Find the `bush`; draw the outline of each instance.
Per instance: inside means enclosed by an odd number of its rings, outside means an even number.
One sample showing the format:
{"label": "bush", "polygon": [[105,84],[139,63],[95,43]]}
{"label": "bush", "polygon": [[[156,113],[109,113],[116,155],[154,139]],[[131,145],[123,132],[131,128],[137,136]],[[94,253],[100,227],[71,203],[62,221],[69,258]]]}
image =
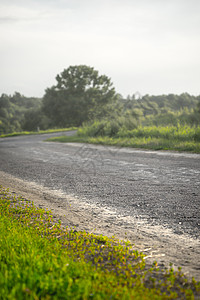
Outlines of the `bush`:
{"label": "bush", "polygon": [[124,131],[131,130],[137,127],[137,122],[132,116],[129,116],[125,117],[115,117],[115,118],[111,120],[107,120],[95,121],[92,123],[87,123],[82,126],[78,131],[78,136],[83,136],[94,137],[103,136],[114,137],[118,136],[119,132]]}

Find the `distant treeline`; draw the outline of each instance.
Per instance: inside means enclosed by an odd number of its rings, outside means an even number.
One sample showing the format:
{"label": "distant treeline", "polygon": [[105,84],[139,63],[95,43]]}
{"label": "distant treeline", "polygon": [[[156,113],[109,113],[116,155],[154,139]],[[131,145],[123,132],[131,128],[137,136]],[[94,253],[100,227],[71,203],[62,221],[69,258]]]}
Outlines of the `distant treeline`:
{"label": "distant treeline", "polygon": [[124,104],[125,112],[130,114],[134,116],[138,120],[137,124],[145,126],[153,125],[160,126],[166,126],[171,125],[175,126],[179,124],[186,125],[200,125],[200,96],[195,97],[186,93],[179,95],[172,94],[166,95],[152,96],[146,95],[141,98],[137,100],[132,97],[128,96],[127,99],[122,100]]}
{"label": "distant treeline", "polygon": [[[126,128],[131,129],[135,128],[139,125],[149,126],[150,125],[162,125],[162,126],[182,124],[195,125],[200,125],[200,96],[196,97],[186,93],[179,95],[172,95],[150,96],[146,95],[140,99],[137,100],[128,98],[124,99],[119,96],[117,100],[111,105],[108,108],[106,119],[110,119],[110,115],[112,116],[112,120],[118,123],[118,126],[123,126],[126,122]],[[57,128],[62,125],[54,123],[45,113],[43,106],[43,99],[37,98],[28,98],[17,92],[13,95],[2,94],[0,98],[0,134],[22,131],[34,131],[52,128]],[[72,124],[72,121],[67,119],[64,127],[81,125],[80,123]],[[87,115],[84,121],[88,121]],[[94,120],[90,119],[90,123]],[[62,111],[62,106],[60,108]]]}
{"label": "distant treeline", "polygon": [[44,127],[48,126],[48,120],[42,112],[42,99],[38,98],[30,97],[26,97],[17,92],[13,94],[15,95],[10,95],[2,94],[0,98],[0,134],[5,134],[15,132],[19,132],[25,130],[32,131],[36,131],[38,126]]}
{"label": "distant treeline", "polygon": [[195,126],[200,125],[200,96],[193,96],[186,93],[179,95],[170,94],[168,95],[152,96],[146,95],[138,99],[129,96],[125,99],[116,92],[110,79],[104,75],[99,75],[97,71],[90,67],[82,65],[80,66],[71,66],[56,77],[57,85],[47,88],[43,99],[26,97],[17,92],[13,95],[2,94],[0,97],[0,134],[3,134],[22,131],[36,131],[39,129],[43,130],[53,128],[64,128],[74,126],[79,126],[97,121],[104,121],[112,122],[112,130],[117,130],[122,126],[130,130],[140,126],[150,126],[148,125],[162,126],[184,124]]}

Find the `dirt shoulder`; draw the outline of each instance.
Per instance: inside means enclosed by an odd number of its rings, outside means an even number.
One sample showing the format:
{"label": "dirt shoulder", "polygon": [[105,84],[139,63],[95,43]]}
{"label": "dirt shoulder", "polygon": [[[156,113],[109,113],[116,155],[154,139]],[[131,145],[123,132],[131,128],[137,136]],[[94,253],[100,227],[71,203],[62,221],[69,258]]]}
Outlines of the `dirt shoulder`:
{"label": "dirt shoulder", "polygon": [[159,226],[152,226],[141,220],[130,217],[125,217],[118,215],[113,211],[106,208],[98,207],[97,205],[88,203],[86,199],[80,199],[72,195],[68,195],[58,190],[51,190],[35,183],[31,182],[27,182],[0,171],[0,184],[4,187],[10,189],[10,192],[20,195],[29,200],[33,201],[36,206],[51,210],[56,220],[60,219],[63,225],[80,230],[108,236],[114,236],[119,239],[124,240],[128,239],[134,246],[134,248],[146,254],[146,263],[151,264],[156,260],[160,267],[169,267],[169,263],[173,263],[174,269],[181,266],[183,271],[188,277],[194,276],[196,280],[200,281],[200,240],[189,237],[191,236],[174,234],[170,229]]}

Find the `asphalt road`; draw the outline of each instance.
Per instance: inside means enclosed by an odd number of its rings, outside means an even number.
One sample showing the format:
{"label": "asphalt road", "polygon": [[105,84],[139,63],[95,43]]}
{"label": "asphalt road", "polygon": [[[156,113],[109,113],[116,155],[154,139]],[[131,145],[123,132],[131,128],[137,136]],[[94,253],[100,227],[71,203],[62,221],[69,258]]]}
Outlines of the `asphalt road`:
{"label": "asphalt road", "polygon": [[[77,144],[67,144],[42,142],[46,138],[63,134],[54,134],[16,137],[0,139],[0,170],[23,180],[30,181],[55,190],[61,190],[65,193],[75,195],[91,204],[108,208],[125,217],[133,216],[151,225],[161,225],[172,230],[176,235],[187,234],[194,238],[199,238],[200,234],[200,155],[196,154],[168,152],[158,152],[100,146]],[[69,132],[65,135],[74,134]]]}

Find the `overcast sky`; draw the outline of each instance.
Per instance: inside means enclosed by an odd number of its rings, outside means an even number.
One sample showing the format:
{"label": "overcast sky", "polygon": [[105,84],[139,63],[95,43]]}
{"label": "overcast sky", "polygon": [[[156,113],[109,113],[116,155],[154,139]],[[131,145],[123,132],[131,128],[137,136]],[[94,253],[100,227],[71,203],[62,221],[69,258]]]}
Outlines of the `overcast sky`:
{"label": "overcast sky", "polygon": [[101,73],[110,77],[117,92],[125,96],[137,93],[155,95],[173,93],[179,94],[185,92],[195,95],[200,95],[200,0],[194,0],[0,0],[0,93],[13,94],[16,90],[26,96],[43,97],[46,88],[56,84],[55,76],[71,65],[85,64],[95,68]]}

